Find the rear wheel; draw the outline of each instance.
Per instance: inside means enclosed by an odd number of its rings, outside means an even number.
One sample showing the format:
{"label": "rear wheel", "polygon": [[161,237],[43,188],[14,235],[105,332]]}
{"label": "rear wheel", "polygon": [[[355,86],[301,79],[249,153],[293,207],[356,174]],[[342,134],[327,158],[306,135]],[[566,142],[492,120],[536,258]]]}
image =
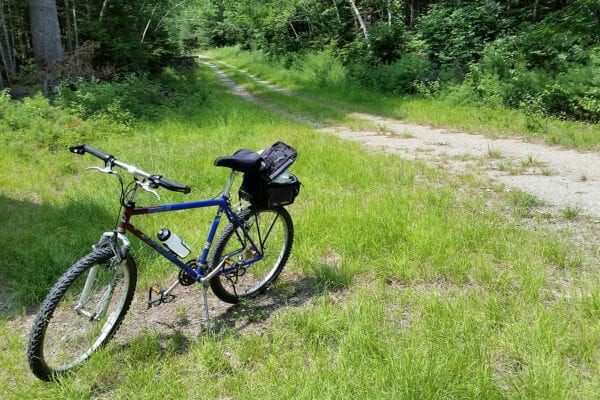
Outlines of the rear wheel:
{"label": "rear wheel", "polygon": [[217,241],[211,262],[212,267],[216,267],[225,260],[221,268],[224,272],[214,277],[211,281],[211,287],[216,296],[227,303],[237,304],[241,299],[254,297],[263,292],[280,274],[289,256],[293,241],[293,224],[290,216],[286,209],[281,207],[276,209],[247,211],[240,216],[244,222],[249,235],[259,252],[255,250],[250,241],[244,235],[241,229],[230,222],[226,227]]}
{"label": "rear wheel", "polygon": [[137,270],[133,259],[129,256],[120,262],[110,248],[103,248],[94,251],[77,262],[62,276],[49,293],[39,310],[30,335],[27,354],[31,370],[39,378],[46,381],[53,380],[57,375],[74,367],[84,361],[96,350],[107,343],[119,327],[132,302],[137,278]]}

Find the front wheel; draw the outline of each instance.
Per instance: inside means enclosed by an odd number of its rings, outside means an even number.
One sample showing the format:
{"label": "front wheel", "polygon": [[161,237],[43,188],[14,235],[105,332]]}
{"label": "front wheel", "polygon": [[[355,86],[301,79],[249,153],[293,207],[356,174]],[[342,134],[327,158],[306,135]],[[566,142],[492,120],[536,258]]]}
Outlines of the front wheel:
{"label": "front wheel", "polygon": [[214,268],[222,264],[223,273],[216,275],[211,281],[211,287],[216,296],[227,303],[237,304],[241,299],[254,297],[263,292],[280,274],[289,256],[293,241],[293,224],[290,216],[286,209],[281,207],[276,209],[248,211],[239,215],[247,230],[252,242],[244,234],[240,228],[231,223],[226,226],[216,244],[211,263]]}
{"label": "front wheel", "polygon": [[58,281],[47,296],[39,310],[30,335],[27,353],[29,365],[33,373],[39,378],[46,381],[53,380],[57,375],[74,367],[84,361],[96,350],[107,343],[119,327],[133,299],[137,277],[137,269],[134,260],[129,256],[120,261],[110,248],[102,248],[94,251],[73,265]]}

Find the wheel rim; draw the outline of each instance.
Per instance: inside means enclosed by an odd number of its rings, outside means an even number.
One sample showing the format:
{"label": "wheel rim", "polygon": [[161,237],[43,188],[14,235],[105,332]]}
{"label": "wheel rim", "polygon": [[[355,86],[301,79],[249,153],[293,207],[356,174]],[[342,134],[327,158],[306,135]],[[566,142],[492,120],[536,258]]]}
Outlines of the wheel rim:
{"label": "wheel rim", "polygon": [[[286,247],[289,239],[287,222],[276,210],[266,210],[250,215],[247,222],[253,225],[249,228],[249,235],[263,253],[264,258],[253,263],[246,268],[241,268],[231,273],[218,276],[224,290],[234,297],[248,297],[260,291],[262,287],[273,279],[278,272],[279,266],[285,257]],[[251,246],[238,229],[230,236],[221,253],[221,258],[226,257],[237,264],[241,264],[257,257],[252,250]]]}
{"label": "wheel rim", "polygon": [[[112,333],[127,299],[127,293],[131,277],[124,260],[120,263],[113,258],[107,261],[97,263],[85,272],[77,276],[68,288],[50,317],[44,337],[43,352],[43,357],[49,368],[55,371],[67,370],[87,359],[92,352],[105,343]],[[89,275],[95,266],[97,266],[95,279],[89,293],[88,299],[82,310],[76,311],[80,304],[82,290]]]}

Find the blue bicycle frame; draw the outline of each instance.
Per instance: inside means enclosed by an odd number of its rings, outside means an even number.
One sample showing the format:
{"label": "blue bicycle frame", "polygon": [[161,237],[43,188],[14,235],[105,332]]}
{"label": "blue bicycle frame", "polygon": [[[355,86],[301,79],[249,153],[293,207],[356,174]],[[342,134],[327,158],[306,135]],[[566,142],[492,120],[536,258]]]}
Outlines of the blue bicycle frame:
{"label": "blue bicycle frame", "polygon": [[[130,195],[130,202],[126,205],[117,228],[117,233],[120,239],[126,243],[129,241],[124,236],[126,232],[130,232],[135,236],[159,253],[182,270],[196,281],[207,285],[214,276],[231,272],[240,266],[249,265],[263,258],[262,251],[252,239],[240,218],[231,208],[228,195],[236,172],[231,172],[224,194],[217,199],[167,204],[147,207],[135,207],[134,198],[136,194],[137,186]],[[192,268],[163,246],[156,242],[143,232],[135,227],[130,221],[131,217],[139,215],[201,208],[218,207],[210,228],[203,250],[196,260],[197,268]],[[245,238],[252,247],[256,255],[253,259],[245,261],[241,264],[226,268],[222,268],[227,259],[223,259],[220,264],[208,271],[208,255],[223,213],[227,216],[228,220],[241,230]],[[165,291],[166,296],[177,286],[177,282]],[[114,231],[109,234],[114,236]],[[106,232],[105,236],[110,235]]]}

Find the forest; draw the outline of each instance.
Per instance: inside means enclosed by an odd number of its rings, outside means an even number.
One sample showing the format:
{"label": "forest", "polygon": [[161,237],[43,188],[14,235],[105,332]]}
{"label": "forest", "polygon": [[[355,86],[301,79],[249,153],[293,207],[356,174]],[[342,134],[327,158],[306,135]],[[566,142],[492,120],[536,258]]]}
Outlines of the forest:
{"label": "forest", "polygon": [[598,122],[600,114],[600,1],[596,0],[460,0],[446,1],[412,0],[191,0],[145,1],[139,0],[0,0],[0,88],[8,87],[17,99],[35,83],[41,83],[45,92],[49,83],[56,86],[94,79],[116,81],[131,73],[152,76],[181,56],[216,47],[237,46],[242,50],[257,51],[291,69],[304,61],[307,53],[324,54],[344,69],[344,84],[364,86],[383,94],[450,96],[457,102],[526,109],[559,118]]}

